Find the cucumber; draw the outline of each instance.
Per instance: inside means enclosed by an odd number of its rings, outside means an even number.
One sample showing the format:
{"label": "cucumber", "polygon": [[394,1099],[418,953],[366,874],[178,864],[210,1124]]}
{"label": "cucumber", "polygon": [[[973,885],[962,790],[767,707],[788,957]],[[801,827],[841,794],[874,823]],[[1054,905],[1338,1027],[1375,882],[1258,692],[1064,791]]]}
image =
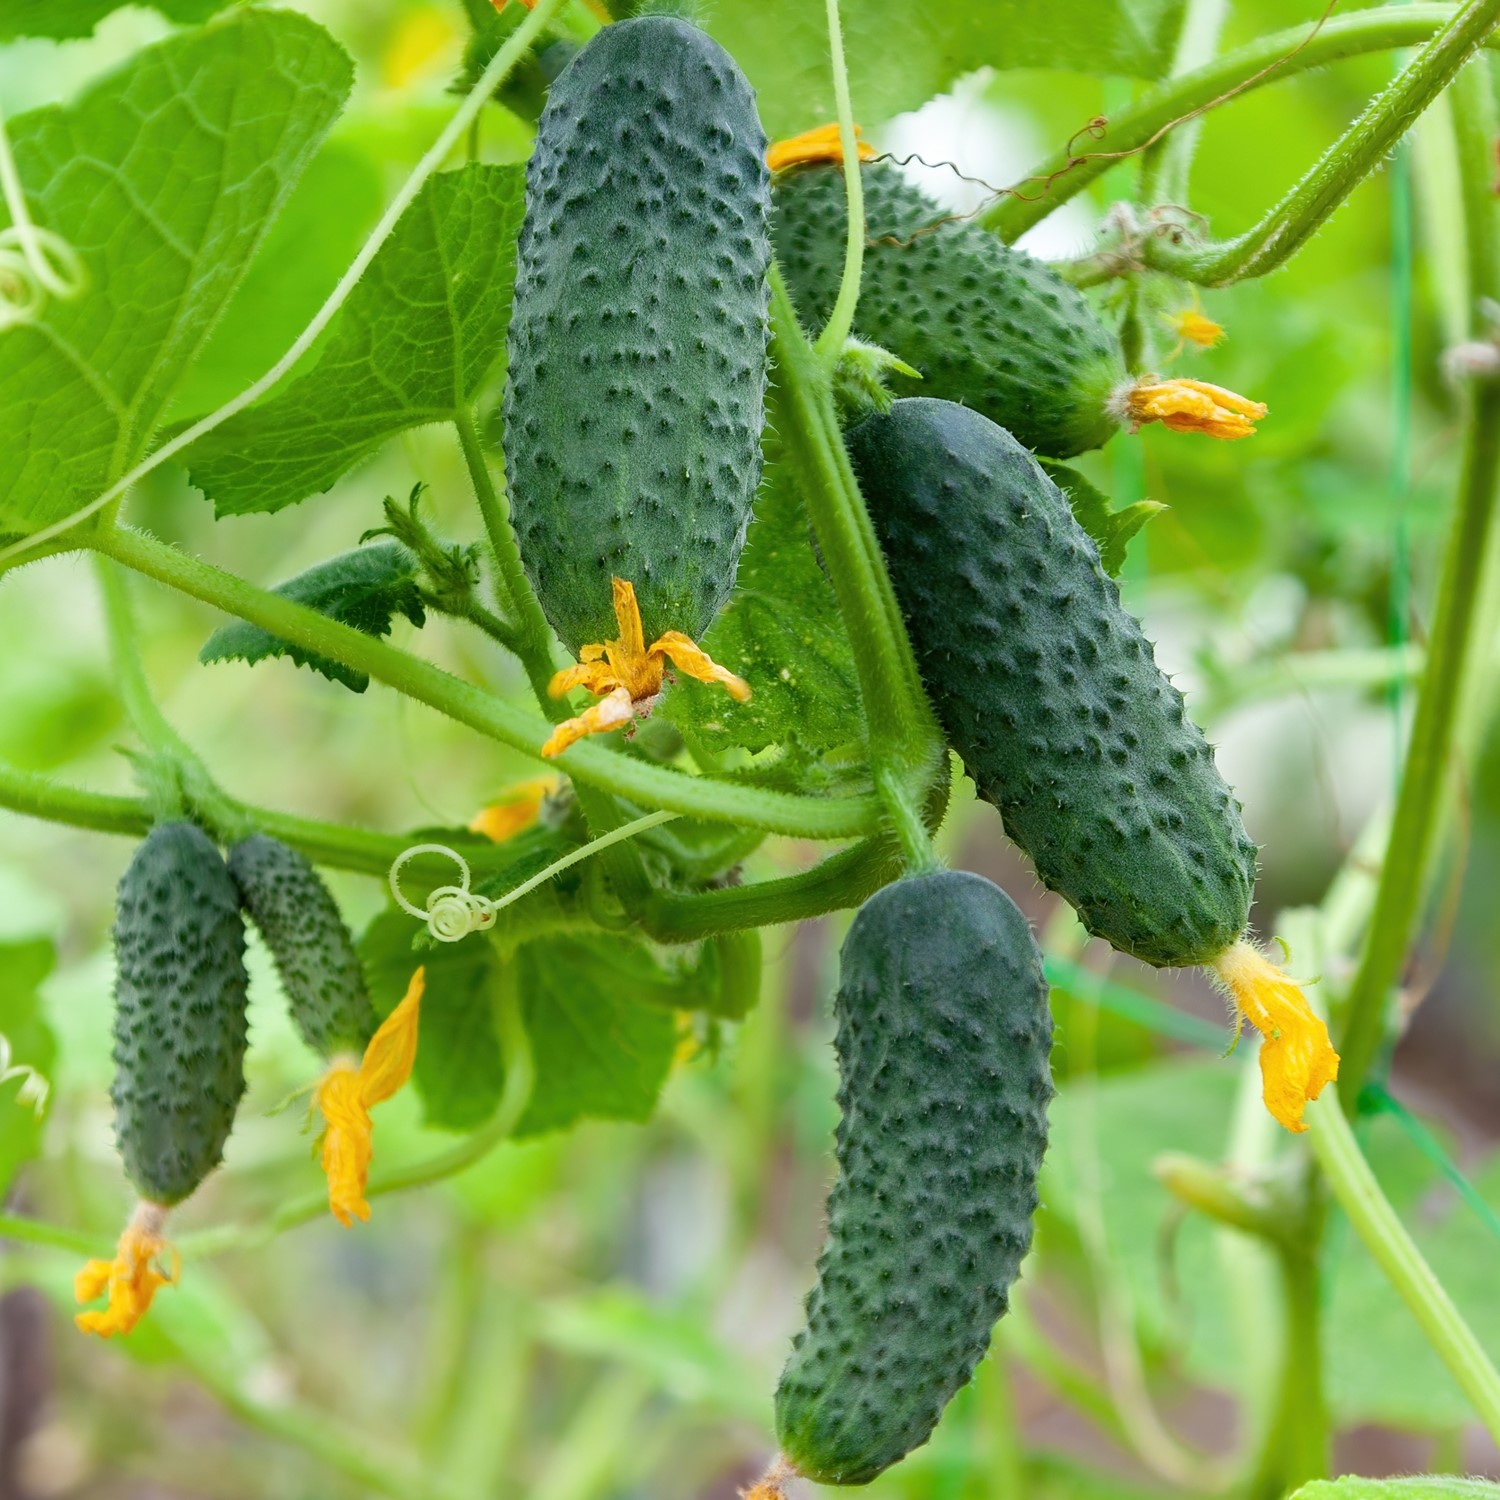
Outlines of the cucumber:
{"label": "cucumber", "polygon": [[113,935],[117,961],[115,996],[113,1100],[117,1143],[130,1179],[145,1199],[168,1207],[187,1197],[220,1161],[245,1086],[243,1063],[247,1042],[245,936],[238,895],[218,849],[200,829],[185,821],[156,826],[142,843],[120,881]]}
{"label": "cucumber", "polygon": [[[875,163],[862,167],[867,233],[854,333],[891,351],[922,373],[921,393],[964,403],[1009,429],[1023,444],[1050,458],[1063,459],[1102,445],[1119,429],[1105,403],[1128,375],[1119,341],[1096,317],[1084,297],[1038,260],[1008,247],[975,224],[944,219],[944,212],[889,164]],[[818,164],[778,173],[773,186],[775,252],[801,318],[819,327],[832,310],[842,273],[847,219],[842,166]],[[891,380],[898,391],[916,385],[898,375]]]}
{"label": "cucumber", "polygon": [[700,30],[678,19],[652,15],[610,25],[585,46],[552,85],[527,173],[526,210],[519,245],[504,421],[512,512],[525,567],[548,619],[571,653],[617,635],[610,579],[633,583],[648,643],[669,629],[701,637],[731,590],[759,473],[768,341],[769,194],[763,136],[750,87],[729,55]]}
{"label": "cucumber", "polygon": [[1043,883],[1069,900],[1090,932],[1153,966],[1194,966],[1218,959],[1247,928],[1257,854],[1204,736],[1186,715],[1181,695],[1155,664],[1153,651],[1060,491],[1015,438],[976,412],[941,400],[898,400],[887,415],[871,417],[850,435],[850,450],[934,708],[981,795],[999,808],[1009,836],[1029,854]]}
{"label": "cucumber", "polygon": [[776,1395],[777,1432],[784,1456],[802,1476],[827,1484],[864,1484],[923,1442],[984,1353],[1030,1243],[1052,1088],[1048,1060],[1052,1029],[1040,954],[1025,918],[1000,888],[974,874],[946,871],[902,880],[881,890],[860,909],[843,944],[836,1012],[842,1119],[837,1134],[839,1177],[828,1202],[828,1236],[807,1308],[807,1329],[797,1337]]}
{"label": "cucumber", "polygon": [[294,1024],[310,1047],[326,1060],[341,1052],[362,1053],[377,1024],[354,941],[329,891],[310,863],[298,852],[270,836],[257,834],[234,845],[227,864],[244,906],[267,944],[281,979]]}

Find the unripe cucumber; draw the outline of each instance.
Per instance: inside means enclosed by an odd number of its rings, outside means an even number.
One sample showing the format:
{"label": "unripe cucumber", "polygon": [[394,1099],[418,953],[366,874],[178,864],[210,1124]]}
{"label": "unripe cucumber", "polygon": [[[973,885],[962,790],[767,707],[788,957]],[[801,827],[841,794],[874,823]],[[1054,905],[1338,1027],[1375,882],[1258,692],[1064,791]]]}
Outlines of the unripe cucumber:
{"label": "unripe cucumber", "polygon": [[[953,220],[889,164],[875,163],[862,168],[867,232],[854,332],[894,353],[921,372],[920,392],[969,405],[1009,429],[1022,443],[1048,458],[1066,458],[1104,444],[1119,427],[1105,408],[1110,393],[1127,377],[1119,341],[1097,318],[1082,295],[1043,264],[972,223]],[[847,219],[842,167],[815,164],[777,174],[773,194],[775,251],[799,314],[817,328],[832,310],[842,275]],[[895,375],[891,384],[911,390],[916,383]]]}
{"label": "unripe cucumber", "polygon": [[797,1338],[776,1395],[777,1433],[784,1455],[804,1477],[830,1484],[864,1484],[926,1440],[946,1405],[982,1357],[1030,1243],[1052,1089],[1048,1059],[1052,1031],[1040,953],[1023,914],[997,886],[974,874],[947,871],[905,879],[883,889],[861,907],[844,942],[836,1007],[841,1119],[837,1137],[839,1176],[828,1203],[829,1234],[807,1306],[808,1326]]}
{"label": "unripe cucumber", "polygon": [[520,238],[504,415],[512,510],[525,567],[551,624],[570,651],[616,637],[610,578],[633,583],[648,643],[669,628],[700,637],[730,592],[759,475],[768,336],[769,196],[762,132],[750,87],[729,55],[700,30],[678,19],[650,16],[610,25],[588,43],[552,85],[528,168],[526,212]]}
{"label": "unripe cucumber", "polygon": [[850,453],[882,545],[926,686],[948,737],[984,797],[999,807],[1009,836],[1030,855],[1043,882],[1071,902],[1088,930],[1149,964],[1195,966],[1216,958],[1246,930],[1257,854],[1204,736],[1186,715],[1181,695],[1155,664],[1154,653],[1060,491],[1014,437],[974,411],[943,401],[910,398],[850,434]]}
{"label": "unripe cucumber", "polygon": [[247,1042],[245,936],[236,888],[216,847],[199,828],[183,821],[156,826],[142,843],[120,881],[113,937],[117,956],[113,1099],[117,1142],[131,1181],[145,1198],[168,1207],[186,1198],[219,1162],[244,1088],[243,1061]]}
{"label": "unripe cucumber", "polygon": [[294,1023],[310,1047],[325,1059],[339,1052],[361,1052],[377,1026],[355,944],[329,891],[310,863],[298,852],[270,836],[256,834],[236,844],[229,854],[229,870],[245,907],[267,944],[281,979]]}

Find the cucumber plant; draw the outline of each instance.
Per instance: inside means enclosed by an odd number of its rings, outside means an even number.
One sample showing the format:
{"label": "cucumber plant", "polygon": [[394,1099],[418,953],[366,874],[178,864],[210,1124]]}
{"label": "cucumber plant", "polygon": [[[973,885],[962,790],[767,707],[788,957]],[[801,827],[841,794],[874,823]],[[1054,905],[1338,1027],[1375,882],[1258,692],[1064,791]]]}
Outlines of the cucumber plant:
{"label": "cucumber plant", "polygon": [[[1082,974],[1060,920],[1047,919],[1048,958],[1011,895],[952,864],[977,814],[950,784],[950,752],[1084,932],[1153,968],[1205,967],[1254,1029],[1280,1170],[1261,1179],[1173,1158],[1160,1174],[1184,1202],[1265,1241],[1286,1283],[1286,1374],[1245,1494],[1269,1500],[1326,1467],[1317,1281],[1330,1188],[1478,1412],[1500,1433],[1500,1380],[1375,1187],[1327,1085],[1354,1103],[1388,1031],[1385,1002],[1413,940],[1440,842],[1476,622],[1489,595],[1500,400],[1488,386],[1471,399],[1464,484],[1394,829],[1356,985],[1334,1017],[1352,1059],[1342,1063],[1323,1015],[1250,935],[1259,853],[1210,748],[1115,577],[1153,504],[1134,482],[1141,428],[1248,439],[1268,406],[1192,374],[1222,332],[1198,291],[1268,271],[1310,236],[1450,82],[1471,299],[1498,296],[1490,79],[1471,59],[1500,21],[1500,0],[1468,0],[1451,13],[1341,18],[1337,45],[1414,48],[1391,83],[1256,228],[1216,243],[1184,202],[1197,117],[1330,43],[1265,41],[1215,61],[1211,6],[1163,7],[1157,43],[1122,0],[1088,0],[1086,21],[1009,25],[940,5],[904,39],[931,86],[908,98],[895,12],[851,3],[847,53],[836,0],[815,28],[816,89],[801,78],[809,16],[775,0],[763,25],[614,0],[453,5],[469,28],[431,40],[438,7],[391,7],[391,94],[462,54],[452,113],[346,264],[319,265],[370,148],[368,117],[340,120],[355,68],[330,31],[297,10],[161,0],[160,36],[62,101],[5,120],[0,146],[0,576],[79,548],[95,554],[139,796],[97,796],[0,765],[0,803],[140,841],[116,896],[114,1094],[118,1151],[139,1202],[112,1258],[91,1257],[74,1284],[84,1330],[127,1336],[194,1253],[254,1246],[327,1210],[346,1229],[373,1217],[371,1198],[462,1174],[496,1147],[598,1120],[646,1121],[674,1067],[720,1053],[775,978],[761,930],[851,910],[833,1003],[839,1111],[823,1253],[774,1398],[777,1459],[751,1495],[771,1500],[797,1481],[864,1486],[925,1446],[982,1362],[1034,1240],[1053,1097],[1049,976],[1074,974],[1060,1028],[1069,1075],[1090,1070]],[[1052,265],[1006,242],[1096,166],[1084,150],[972,215],[947,212],[854,127],[855,107],[877,126],[980,64],[1071,61],[1097,29],[1111,70],[1163,79],[1119,124],[1141,157],[1141,201],[1112,209],[1093,252]],[[320,755],[317,733],[269,711],[283,661],[312,667],[326,727],[351,714],[384,776],[379,799],[345,799],[387,832],[246,803],[170,723],[149,682],[126,571],[227,614],[199,653],[224,696],[247,665],[245,723]],[[163,1222],[221,1163],[250,1074],[277,1061],[247,1025],[246,919],[262,937],[311,1089],[319,1162],[270,1210],[249,1185],[279,1125],[258,1126],[200,1211],[226,1220],[170,1244]],[[223,519],[302,506],[347,523],[333,557],[265,560],[268,588],[131,522],[175,528],[196,489]],[[372,683],[469,733],[464,805],[442,785],[440,826],[404,827],[387,803],[398,759],[440,764],[425,742],[398,757]],[[373,1491],[445,1495],[473,1457],[387,1469],[216,1371],[235,1408]],[[1132,1387],[1118,1427],[1178,1489],[1203,1476]],[[526,1324],[560,1350],[619,1346],[623,1324],[576,1305]],[[1108,1266],[1090,1266],[1116,1387],[1144,1378]],[[617,1426],[621,1490],[648,1399],[625,1385],[590,1398],[580,1430]],[[425,1126],[465,1137],[427,1160],[410,1157],[411,1115],[374,1143],[372,1111],[412,1080]],[[767,1157],[767,1034],[747,1055],[739,1158]],[[116,7],[64,0],[0,34],[78,37]],[[320,868],[383,880],[361,935],[348,928]],[[1228,489],[1265,441],[1193,460]],[[547,1494],[604,1488],[607,1464],[543,1477]],[[440,1385],[478,1392],[467,1328]],[[816,107],[826,86],[835,122],[768,144]],[[1072,1215],[1086,1259],[1103,1242],[1076,1187]],[[465,1325],[482,1276],[474,1257],[449,1321]],[[198,1340],[160,1319],[174,1352],[208,1370]],[[1451,369],[1493,371],[1481,328]],[[1166,307],[1180,346],[1164,355],[1145,331]],[[277,522],[287,552],[330,533]],[[405,503],[377,493],[406,460]],[[801,844],[845,845],[810,864]]]}

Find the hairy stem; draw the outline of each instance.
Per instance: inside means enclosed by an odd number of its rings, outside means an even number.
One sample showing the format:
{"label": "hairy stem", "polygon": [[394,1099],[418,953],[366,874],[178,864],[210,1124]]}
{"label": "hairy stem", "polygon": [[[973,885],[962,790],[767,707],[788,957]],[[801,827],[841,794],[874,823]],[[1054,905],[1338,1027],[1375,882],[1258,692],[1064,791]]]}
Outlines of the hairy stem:
{"label": "hairy stem", "polygon": [[1326,1098],[1309,1105],[1306,1113],[1310,1141],[1329,1186],[1363,1243],[1421,1326],[1430,1343],[1471,1401],[1492,1438],[1500,1443],[1500,1376],[1403,1226],[1360,1151],[1349,1124],[1336,1101]]}
{"label": "hairy stem", "polygon": [[[1475,626],[1491,586],[1486,577],[1493,550],[1496,489],[1500,476],[1500,386],[1477,384],[1468,415],[1456,512],[1451,523],[1427,649],[1427,664],[1416,708],[1391,834],[1360,964],[1346,1001],[1339,1086],[1346,1109],[1352,1109],[1385,1035],[1388,1006],[1418,925],[1455,766]],[[1457,91],[1461,165],[1465,186],[1472,303],[1500,294],[1500,228],[1490,187],[1494,112],[1487,78],[1477,69],[1468,71]]]}
{"label": "hairy stem", "polygon": [[[423,660],[203,562],[141,532],[112,526],[88,535],[88,545],[131,568],[315,652],[344,663],[522,753],[538,758],[552,726]],[[859,836],[872,830],[878,818],[878,805],[872,797],[822,799],[693,777],[593,744],[579,743],[557,763],[578,781],[603,788],[638,804],[802,837],[834,839]]]}
{"label": "hairy stem", "polygon": [[1147,234],[1140,246],[1141,257],[1149,267],[1212,287],[1264,275],[1286,263],[1321,227],[1361,181],[1377,167],[1423,111],[1454,78],[1461,66],[1493,31],[1500,16],[1500,0],[1468,0],[1451,22],[1424,46],[1307,173],[1254,227],[1231,240],[1197,244],[1189,233]]}
{"label": "hairy stem", "polygon": [[[1051,183],[1023,197],[1005,195],[979,221],[1011,242],[1090,186],[1124,156],[1141,150],[1164,131],[1184,129],[1191,121],[1173,126],[1183,116],[1205,111],[1263,86],[1349,57],[1423,44],[1454,17],[1455,7],[1420,0],[1408,5],[1378,7],[1328,19],[1313,36],[1305,25],[1269,34],[1156,88],[1108,124],[1107,130],[1072,167],[1073,155],[1061,150],[1037,165],[1026,183]],[[1486,46],[1500,46],[1500,40],[1487,38]]]}
{"label": "hairy stem", "polygon": [[845,259],[838,293],[826,324],[816,340],[815,351],[830,371],[838,362],[851,331],[861,285],[865,232],[862,176],[856,141],[848,76],[845,63],[838,0],[824,0],[845,177],[847,220]]}
{"label": "hairy stem", "polygon": [[[1143,154],[1140,199],[1146,203],[1185,203],[1191,166],[1202,124],[1193,119],[1173,131]],[[1175,80],[1194,72],[1213,60],[1228,11],[1228,0],[1187,0],[1168,77]]]}

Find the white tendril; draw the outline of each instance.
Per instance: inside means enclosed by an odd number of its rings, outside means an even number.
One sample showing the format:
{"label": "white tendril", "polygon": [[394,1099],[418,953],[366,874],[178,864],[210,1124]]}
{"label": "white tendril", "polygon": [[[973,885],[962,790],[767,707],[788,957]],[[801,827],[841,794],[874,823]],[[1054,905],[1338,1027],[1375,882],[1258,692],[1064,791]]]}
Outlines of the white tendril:
{"label": "white tendril", "polygon": [[0,1086],[18,1078],[23,1080],[16,1097],[16,1103],[23,1106],[30,1106],[35,1117],[40,1119],[44,1113],[50,1090],[48,1080],[35,1068],[25,1064],[12,1064],[12,1053],[10,1041],[4,1033],[0,1033]]}
{"label": "white tendril", "polygon": [[68,300],[81,294],[86,282],[84,266],[76,250],[61,235],[33,223],[5,129],[4,118],[0,112],[0,187],[12,223],[0,232],[0,331],[35,321],[45,309],[49,296]]}
{"label": "white tendril", "polygon": [[[470,867],[459,853],[446,845],[430,843],[409,847],[393,862],[389,874],[390,889],[397,904],[409,914],[423,921],[434,938],[443,942],[457,942],[475,931],[487,930],[495,924],[495,906],[491,900],[470,891]],[[452,859],[460,870],[459,884],[437,887],[429,893],[425,907],[418,907],[407,898],[400,888],[400,872],[407,862],[421,854],[437,854]]]}

